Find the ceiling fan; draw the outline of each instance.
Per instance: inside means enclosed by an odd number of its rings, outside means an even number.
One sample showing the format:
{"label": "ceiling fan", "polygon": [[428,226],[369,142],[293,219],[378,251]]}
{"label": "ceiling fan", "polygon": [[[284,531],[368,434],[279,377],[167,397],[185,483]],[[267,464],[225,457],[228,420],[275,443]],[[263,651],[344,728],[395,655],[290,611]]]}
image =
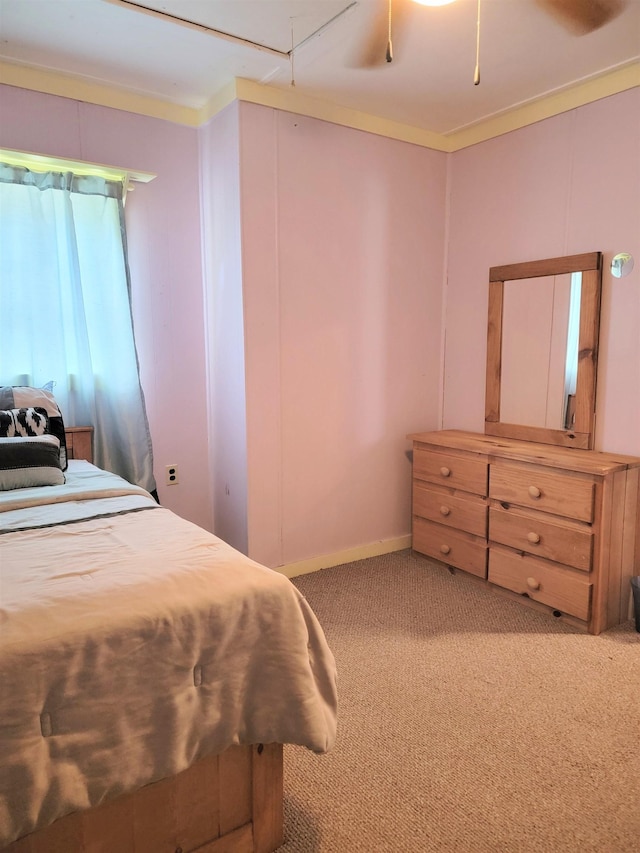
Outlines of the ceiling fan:
{"label": "ceiling fan", "polygon": [[[403,36],[410,24],[413,3],[429,6],[444,6],[456,0],[377,0],[377,5],[370,29],[359,49],[353,65],[359,68],[373,67],[393,60],[393,44],[400,44]],[[575,35],[585,35],[602,27],[622,12],[629,0],[533,0],[542,10],[555,18],[557,22]],[[478,0],[478,42],[480,19],[480,0]],[[479,71],[477,66],[474,82],[479,82]]]}

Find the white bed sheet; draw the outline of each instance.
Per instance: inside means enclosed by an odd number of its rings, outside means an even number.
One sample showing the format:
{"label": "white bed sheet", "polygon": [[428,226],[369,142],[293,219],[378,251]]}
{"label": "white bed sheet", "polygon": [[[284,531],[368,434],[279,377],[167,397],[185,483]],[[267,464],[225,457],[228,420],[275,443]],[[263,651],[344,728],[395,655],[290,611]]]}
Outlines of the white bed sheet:
{"label": "white bed sheet", "polygon": [[[335,663],[319,623],[303,596],[286,577],[257,564],[214,536],[159,506],[145,492],[86,463],[70,463],[66,501],[58,491],[53,511],[35,505],[30,495],[21,510],[15,507],[16,495],[0,503],[0,520],[10,521],[0,531],[0,846],[70,813],[179,772],[206,754],[218,753],[233,743],[294,743],[324,753],[335,741],[337,704]],[[98,491],[88,481],[99,479]]]}

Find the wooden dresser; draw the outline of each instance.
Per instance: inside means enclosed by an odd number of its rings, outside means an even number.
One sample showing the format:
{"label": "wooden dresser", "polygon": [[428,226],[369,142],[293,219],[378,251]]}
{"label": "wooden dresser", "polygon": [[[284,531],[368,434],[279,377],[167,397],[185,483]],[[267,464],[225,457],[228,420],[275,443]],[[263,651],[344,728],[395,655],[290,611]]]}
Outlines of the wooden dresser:
{"label": "wooden dresser", "polygon": [[413,442],[413,550],[487,580],[491,586],[595,634],[630,618],[631,577],[640,574],[640,458],[554,446],[453,430],[409,435]]}

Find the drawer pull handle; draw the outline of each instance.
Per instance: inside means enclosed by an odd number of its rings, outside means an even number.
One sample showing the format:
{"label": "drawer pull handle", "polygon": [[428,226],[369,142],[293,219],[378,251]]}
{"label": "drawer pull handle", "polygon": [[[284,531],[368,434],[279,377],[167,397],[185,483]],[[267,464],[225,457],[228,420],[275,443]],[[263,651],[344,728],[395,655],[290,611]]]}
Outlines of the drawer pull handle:
{"label": "drawer pull handle", "polygon": [[451,473],[450,468],[444,466],[440,468],[440,473],[442,477],[449,477]]}
{"label": "drawer pull handle", "polygon": [[449,515],[451,511],[449,507],[448,507],[444,505],[440,507],[440,511],[441,515],[445,516],[445,517]]}
{"label": "drawer pull handle", "polygon": [[532,590],[538,590],[540,587],[540,582],[536,579],[532,577],[528,577],[530,578],[527,578],[527,586]]}
{"label": "drawer pull handle", "polygon": [[538,544],[540,541],[540,535],[534,532],[528,532],[527,537],[528,541],[533,544]]}
{"label": "drawer pull handle", "polygon": [[440,550],[442,554],[446,555],[450,553],[451,549],[449,545],[444,544],[440,546]]}
{"label": "drawer pull handle", "polygon": [[533,498],[540,498],[541,494],[541,492],[539,488],[535,486],[530,486],[528,489],[528,494]]}

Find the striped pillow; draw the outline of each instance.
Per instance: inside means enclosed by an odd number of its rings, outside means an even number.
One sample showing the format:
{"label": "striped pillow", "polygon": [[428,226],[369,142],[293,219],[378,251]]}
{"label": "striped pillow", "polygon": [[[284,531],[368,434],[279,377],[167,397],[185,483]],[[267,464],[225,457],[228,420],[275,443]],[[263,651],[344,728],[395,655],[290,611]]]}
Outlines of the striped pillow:
{"label": "striped pillow", "polygon": [[62,469],[66,470],[67,464],[66,439],[62,414],[54,396],[48,388],[37,388],[29,386],[0,386],[0,409],[7,410],[16,408],[35,407],[42,408],[46,411],[48,418],[48,432],[58,438],[60,442],[60,456]]}
{"label": "striped pillow", "polygon": [[0,437],[0,490],[10,490],[37,486],[64,485],[65,479],[60,460],[60,442],[55,436],[47,434],[30,437]]}

